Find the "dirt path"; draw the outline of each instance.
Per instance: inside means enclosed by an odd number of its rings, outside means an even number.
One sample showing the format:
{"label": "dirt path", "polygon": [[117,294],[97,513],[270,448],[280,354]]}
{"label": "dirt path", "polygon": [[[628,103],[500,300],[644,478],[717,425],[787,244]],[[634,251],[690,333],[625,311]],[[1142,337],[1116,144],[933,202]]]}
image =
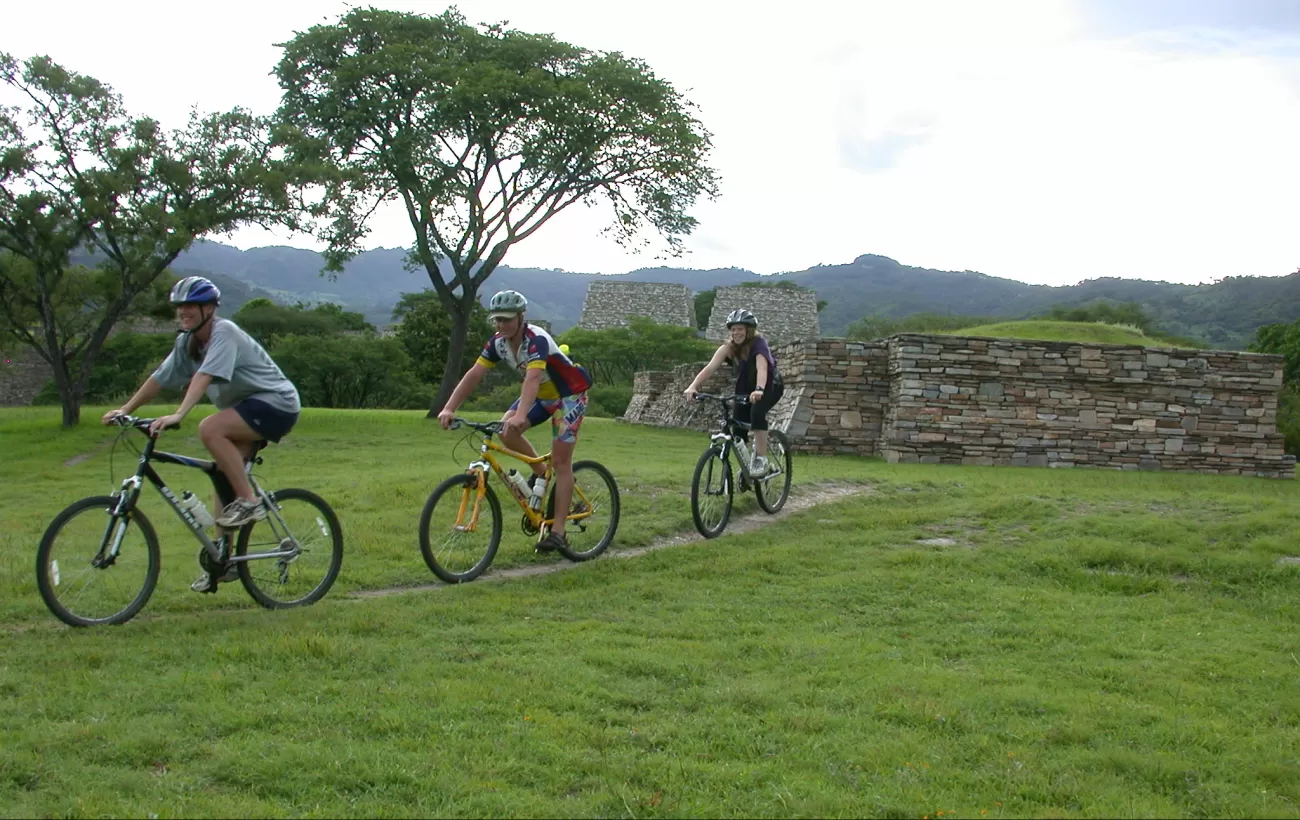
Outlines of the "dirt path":
{"label": "dirt path", "polygon": [[[816,485],[804,488],[802,492],[793,491],[785,506],[774,516],[758,510],[741,515],[734,514],[721,538],[754,531],[796,513],[826,503],[850,497],[870,494],[873,490],[869,485],[842,483]],[[693,529],[658,539],[647,546],[625,549],[612,548],[597,560],[633,558],[653,551],[696,543],[706,540]],[[474,582],[499,580],[547,574],[571,569],[582,565],[566,561],[556,563],[498,570],[489,569]],[[432,591],[445,588],[450,585],[438,582],[429,584],[384,588],[356,591],[345,597],[355,600],[407,593]]]}

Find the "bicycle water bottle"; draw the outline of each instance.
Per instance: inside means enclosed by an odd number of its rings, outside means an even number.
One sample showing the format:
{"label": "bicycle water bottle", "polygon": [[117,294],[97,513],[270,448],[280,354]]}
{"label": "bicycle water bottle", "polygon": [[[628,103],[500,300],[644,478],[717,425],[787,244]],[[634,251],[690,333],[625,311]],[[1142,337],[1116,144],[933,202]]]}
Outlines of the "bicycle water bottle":
{"label": "bicycle water bottle", "polygon": [[204,528],[211,528],[215,523],[213,517],[199,497],[188,490],[184,491],[179,503],[182,508],[188,510],[198,524]]}
{"label": "bicycle water bottle", "polygon": [[751,462],[751,454],[747,445],[743,439],[736,437],[733,441],[733,445],[740,455],[745,466],[747,468]]}
{"label": "bicycle water bottle", "polygon": [[510,469],[506,475],[506,479],[514,488],[519,497],[528,501],[532,491],[527,478],[516,469]]}
{"label": "bicycle water bottle", "polygon": [[533,510],[540,510],[543,504],[547,488],[547,482],[545,477],[537,477],[534,482],[534,485],[531,491],[532,495],[530,506]]}

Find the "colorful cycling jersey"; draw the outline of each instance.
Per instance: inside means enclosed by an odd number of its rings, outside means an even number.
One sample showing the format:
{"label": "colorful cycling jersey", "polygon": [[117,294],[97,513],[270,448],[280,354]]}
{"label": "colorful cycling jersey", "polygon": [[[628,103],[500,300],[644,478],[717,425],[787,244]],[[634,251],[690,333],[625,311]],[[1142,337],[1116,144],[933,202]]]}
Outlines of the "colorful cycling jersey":
{"label": "colorful cycling jersey", "polygon": [[537,399],[552,399],[584,393],[592,384],[585,369],[577,365],[564,353],[559,350],[559,346],[546,330],[525,324],[521,343],[517,352],[512,349],[507,338],[499,333],[488,339],[476,363],[489,368],[493,367],[499,362],[504,362],[523,377],[528,369],[541,369],[543,373],[537,394]]}

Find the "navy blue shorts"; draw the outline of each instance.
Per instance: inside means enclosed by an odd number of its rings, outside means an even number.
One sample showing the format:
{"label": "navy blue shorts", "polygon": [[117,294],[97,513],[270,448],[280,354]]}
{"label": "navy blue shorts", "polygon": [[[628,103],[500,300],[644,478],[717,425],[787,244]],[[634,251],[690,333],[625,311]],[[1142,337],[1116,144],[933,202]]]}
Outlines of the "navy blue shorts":
{"label": "navy blue shorts", "polygon": [[277,442],[294,427],[299,417],[299,413],[290,413],[276,409],[263,401],[255,399],[245,399],[233,407],[248,426],[268,441]]}

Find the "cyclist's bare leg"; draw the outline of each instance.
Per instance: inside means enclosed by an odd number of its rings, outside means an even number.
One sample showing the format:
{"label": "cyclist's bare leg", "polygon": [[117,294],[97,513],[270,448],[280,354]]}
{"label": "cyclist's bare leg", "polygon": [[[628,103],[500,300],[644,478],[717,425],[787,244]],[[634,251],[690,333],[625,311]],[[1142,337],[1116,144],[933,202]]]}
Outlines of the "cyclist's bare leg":
{"label": "cyclist's bare leg", "polygon": [[218,467],[229,481],[236,496],[251,501],[256,500],[244,469],[245,459],[252,451],[253,444],[263,439],[262,435],[253,430],[232,407],[204,418],[198,425],[199,437]]}
{"label": "cyclist's bare leg", "polygon": [[753,430],[754,449],[754,454],[758,456],[765,457],[767,453],[768,435],[768,430]]}
{"label": "cyclist's bare leg", "polygon": [[552,466],[554,473],[554,521],[550,531],[562,536],[565,532],[566,517],[571,509],[574,490],[574,480],[572,466],[576,441],[566,442],[555,439],[552,443]]}
{"label": "cyclist's bare leg", "polygon": [[[509,449],[535,459],[538,453],[524,434],[525,431],[512,431],[508,432],[504,427],[499,436]],[[546,467],[542,461],[531,465],[534,474],[538,476],[544,476]]]}
{"label": "cyclist's bare leg", "polygon": [[[249,458],[253,455],[255,442],[236,442],[237,446],[240,452],[242,461],[246,463]],[[218,493],[214,493],[212,510],[220,512],[224,507],[227,502]],[[217,539],[235,531],[225,529],[219,526],[215,528]],[[241,475],[244,474],[241,467]]]}

